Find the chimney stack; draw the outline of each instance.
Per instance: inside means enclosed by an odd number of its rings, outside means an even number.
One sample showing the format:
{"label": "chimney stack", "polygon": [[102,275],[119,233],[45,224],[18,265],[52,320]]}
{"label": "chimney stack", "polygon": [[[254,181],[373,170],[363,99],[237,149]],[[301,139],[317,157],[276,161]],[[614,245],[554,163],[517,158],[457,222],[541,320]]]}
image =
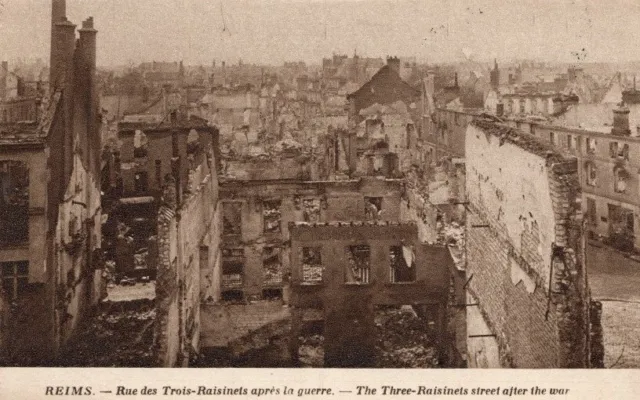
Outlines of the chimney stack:
{"label": "chimney stack", "polygon": [[391,69],[397,73],[398,74],[400,74],[400,59],[397,57],[387,57],[387,64],[389,67]]}
{"label": "chimney stack", "polygon": [[613,127],[611,133],[618,136],[629,136],[631,135],[629,119],[630,110],[622,101],[613,111]]}
{"label": "chimney stack", "polygon": [[76,99],[84,101],[85,106],[84,110],[77,110],[86,114],[87,146],[88,146],[86,154],[90,155],[90,159],[94,174],[99,174],[100,168],[100,160],[99,151],[101,144],[99,113],[99,100],[96,82],[96,42],[97,30],[94,29],[94,21],[92,16],[82,22],[82,27],[79,31],[79,37],[77,53],[79,57],[77,74],[79,74],[80,85],[76,85],[77,94]]}

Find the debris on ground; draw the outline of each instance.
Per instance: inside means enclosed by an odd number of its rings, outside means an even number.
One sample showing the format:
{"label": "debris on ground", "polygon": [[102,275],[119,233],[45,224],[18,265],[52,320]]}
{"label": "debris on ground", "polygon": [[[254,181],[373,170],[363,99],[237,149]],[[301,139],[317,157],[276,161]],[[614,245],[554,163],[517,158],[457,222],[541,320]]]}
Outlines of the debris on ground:
{"label": "debris on ground", "polygon": [[[375,318],[376,340],[376,364],[371,367],[384,368],[437,368],[438,364],[435,343],[435,337],[427,327],[426,322],[422,319],[409,307],[400,308],[394,307],[378,309]],[[322,367],[324,363],[324,336],[320,334],[300,336],[299,359],[301,366],[315,368]]]}
{"label": "debris on ground", "polygon": [[134,301],[115,303],[109,302],[103,303],[100,311],[88,324],[81,328],[79,335],[62,355],[56,365],[67,367],[152,367],[154,363],[153,345],[154,325],[156,315],[154,302],[149,300],[138,300]]}
{"label": "debris on ground", "polygon": [[315,334],[310,336],[302,336],[299,338],[300,344],[298,353],[300,365],[315,368],[321,368],[324,363],[324,335]]}
{"label": "debris on ground", "polygon": [[418,317],[412,310],[393,308],[378,310],[375,320],[377,335],[376,346],[377,358],[376,367],[385,368],[437,368],[437,357],[434,344],[434,337],[430,333],[424,320]]}

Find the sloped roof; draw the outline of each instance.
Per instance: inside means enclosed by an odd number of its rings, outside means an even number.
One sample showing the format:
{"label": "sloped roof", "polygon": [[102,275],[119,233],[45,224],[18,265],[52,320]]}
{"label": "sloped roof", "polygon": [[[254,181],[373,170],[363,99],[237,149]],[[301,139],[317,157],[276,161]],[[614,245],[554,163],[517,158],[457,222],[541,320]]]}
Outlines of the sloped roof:
{"label": "sloped roof", "polygon": [[422,93],[419,90],[408,84],[408,83],[401,79],[400,75],[392,69],[389,65],[385,65],[367,82],[363,85],[356,91],[347,95],[347,99],[357,96],[361,94],[366,91],[370,90],[371,85],[377,80],[386,77],[396,80],[398,84],[414,92],[415,95],[418,96]]}

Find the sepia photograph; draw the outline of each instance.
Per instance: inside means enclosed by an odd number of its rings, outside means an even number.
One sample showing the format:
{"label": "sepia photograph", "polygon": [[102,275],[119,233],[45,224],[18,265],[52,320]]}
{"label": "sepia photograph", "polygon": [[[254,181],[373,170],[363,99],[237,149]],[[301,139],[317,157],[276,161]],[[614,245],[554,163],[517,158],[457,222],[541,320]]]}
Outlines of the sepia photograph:
{"label": "sepia photograph", "polygon": [[[0,0],[0,367],[146,368],[411,369],[623,369],[640,368],[640,234],[640,122],[640,2],[625,0],[45,0]],[[468,394],[425,386],[410,393],[360,386],[342,391],[353,395]],[[165,395],[247,395],[202,386],[165,391]],[[97,389],[75,386],[48,386],[39,395],[94,395]],[[334,395],[328,386],[291,396]],[[100,393],[140,395],[123,387]],[[287,395],[287,387],[266,394]]]}

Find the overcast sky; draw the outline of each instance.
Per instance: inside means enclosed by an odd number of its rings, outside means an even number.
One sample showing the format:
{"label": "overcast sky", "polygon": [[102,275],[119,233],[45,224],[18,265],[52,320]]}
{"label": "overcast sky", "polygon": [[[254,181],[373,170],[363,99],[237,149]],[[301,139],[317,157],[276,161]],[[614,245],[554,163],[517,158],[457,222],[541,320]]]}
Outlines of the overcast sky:
{"label": "overcast sky", "polygon": [[[319,63],[322,56],[337,52],[372,56],[401,55],[434,62],[463,60],[466,55],[476,59],[536,58],[561,61],[621,61],[640,60],[640,1],[634,0],[67,0],[68,18],[78,25],[88,16],[94,16],[98,31],[98,64],[103,65],[118,65],[147,60],[184,60],[187,64],[204,63],[220,60],[280,64],[284,61],[300,60]],[[30,58],[41,57],[48,61],[51,0],[0,0],[0,55],[2,59]]]}

